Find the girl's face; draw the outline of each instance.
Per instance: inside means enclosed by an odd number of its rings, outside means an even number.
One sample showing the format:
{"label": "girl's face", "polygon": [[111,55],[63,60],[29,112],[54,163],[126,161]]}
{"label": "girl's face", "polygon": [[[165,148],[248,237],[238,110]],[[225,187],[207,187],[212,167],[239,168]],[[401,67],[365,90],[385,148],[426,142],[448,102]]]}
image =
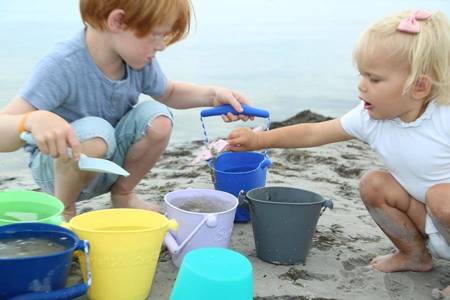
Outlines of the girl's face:
{"label": "girl's face", "polygon": [[392,119],[398,117],[405,122],[411,122],[417,119],[423,111],[423,102],[413,99],[410,92],[404,93],[403,91],[405,82],[408,76],[409,67],[394,61],[389,55],[388,51],[382,47],[378,48],[371,57],[367,58],[363,62],[359,62],[358,67],[361,77],[358,88],[360,93],[359,97],[364,103],[365,108],[373,119]]}
{"label": "girl's face", "polygon": [[139,70],[152,61],[158,51],[163,51],[166,46],[165,38],[171,31],[172,23],[168,22],[167,23],[157,26],[148,34],[141,38],[136,36],[132,30],[126,30],[122,31],[116,42],[116,52],[126,63],[134,69]]}

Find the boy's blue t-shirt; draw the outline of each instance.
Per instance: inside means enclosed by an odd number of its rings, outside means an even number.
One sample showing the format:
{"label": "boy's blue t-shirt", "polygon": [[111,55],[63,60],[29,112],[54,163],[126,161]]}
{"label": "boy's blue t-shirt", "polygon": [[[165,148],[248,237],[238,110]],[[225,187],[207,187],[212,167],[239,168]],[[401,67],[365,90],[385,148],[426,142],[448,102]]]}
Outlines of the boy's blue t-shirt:
{"label": "boy's blue t-shirt", "polygon": [[162,96],[165,92],[167,81],[156,59],[154,59],[142,69],[136,71],[126,64],[126,73],[123,80],[109,80],[95,64],[88,51],[85,41],[85,31],[83,30],[70,40],[57,45],[56,49],[47,55],[37,64],[30,78],[23,88],[20,94],[25,100],[38,109],[50,111],[60,116],[70,123],[78,119],[88,116],[95,116],[105,119],[114,127],[123,116],[136,104],[141,93],[151,96]]}

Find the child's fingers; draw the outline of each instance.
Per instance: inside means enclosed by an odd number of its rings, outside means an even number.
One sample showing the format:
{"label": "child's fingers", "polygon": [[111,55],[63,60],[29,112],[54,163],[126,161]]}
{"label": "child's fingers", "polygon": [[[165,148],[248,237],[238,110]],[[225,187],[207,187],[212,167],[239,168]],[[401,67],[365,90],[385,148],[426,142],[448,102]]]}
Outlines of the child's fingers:
{"label": "child's fingers", "polygon": [[65,159],[63,160],[67,160],[69,157],[67,151],[67,144],[65,138],[58,138],[56,141],[56,145],[58,154],[59,157]]}
{"label": "child's fingers", "polygon": [[235,97],[230,99],[229,103],[234,109],[236,111],[239,113],[243,112],[243,109],[239,101],[241,96],[237,94],[233,93],[234,96]]}
{"label": "child's fingers", "polygon": [[47,143],[49,151],[49,153],[52,157],[57,158],[59,155],[57,145],[57,141],[55,139],[51,138],[49,138],[46,143]]}
{"label": "child's fingers", "polygon": [[251,104],[249,100],[244,96],[237,92],[233,92],[233,95],[238,102],[241,103],[249,105]]}
{"label": "child's fingers", "polygon": [[35,139],[37,147],[38,147],[41,152],[42,153],[46,155],[49,155],[50,151],[49,153],[49,148],[45,140]]}
{"label": "child's fingers", "polygon": [[67,135],[67,141],[68,145],[72,150],[72,158],[76,161],[78,161],[80,158],[81,150],[81,146],[78,138],[74,132],[73,130],[69,130],[68,134]]}

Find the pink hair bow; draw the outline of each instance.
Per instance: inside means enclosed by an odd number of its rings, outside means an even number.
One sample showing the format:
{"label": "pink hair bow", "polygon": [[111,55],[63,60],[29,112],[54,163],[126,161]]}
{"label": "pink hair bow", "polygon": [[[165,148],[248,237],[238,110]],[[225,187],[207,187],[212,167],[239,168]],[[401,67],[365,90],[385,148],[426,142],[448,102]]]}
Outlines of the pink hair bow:
{"label": "pink hair bow", "polygon": [[405,20],[401,21],[397,28],[398,31],[409,33],[419,33],[421,29],[420,23],[417,21],[421,20],[424,20],[429,19],[432,15],[432,13],[424,10],[416,10],[411,13],[410,16],[405,19]]}

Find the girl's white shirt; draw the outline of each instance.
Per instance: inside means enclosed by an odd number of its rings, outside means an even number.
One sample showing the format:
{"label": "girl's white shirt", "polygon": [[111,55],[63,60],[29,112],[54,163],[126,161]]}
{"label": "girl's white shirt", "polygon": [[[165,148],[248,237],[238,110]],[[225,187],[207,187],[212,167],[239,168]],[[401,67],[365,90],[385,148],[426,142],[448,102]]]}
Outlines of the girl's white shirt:
{"label": "girl's white shirt", "polygon": [[340,120],[342,126],[347,133],[367,143],[374,151],[380,155],[388,170],[407,192],[416,199],[424,203],[426,191],[432,186],[439,183],[450,183],[450,105],[438,105],[435,101],[431,101],[422,115],[413,122],[406,123],[398,118],[386,120],[376,120],[371,118],[362,103],[344,115]]}

